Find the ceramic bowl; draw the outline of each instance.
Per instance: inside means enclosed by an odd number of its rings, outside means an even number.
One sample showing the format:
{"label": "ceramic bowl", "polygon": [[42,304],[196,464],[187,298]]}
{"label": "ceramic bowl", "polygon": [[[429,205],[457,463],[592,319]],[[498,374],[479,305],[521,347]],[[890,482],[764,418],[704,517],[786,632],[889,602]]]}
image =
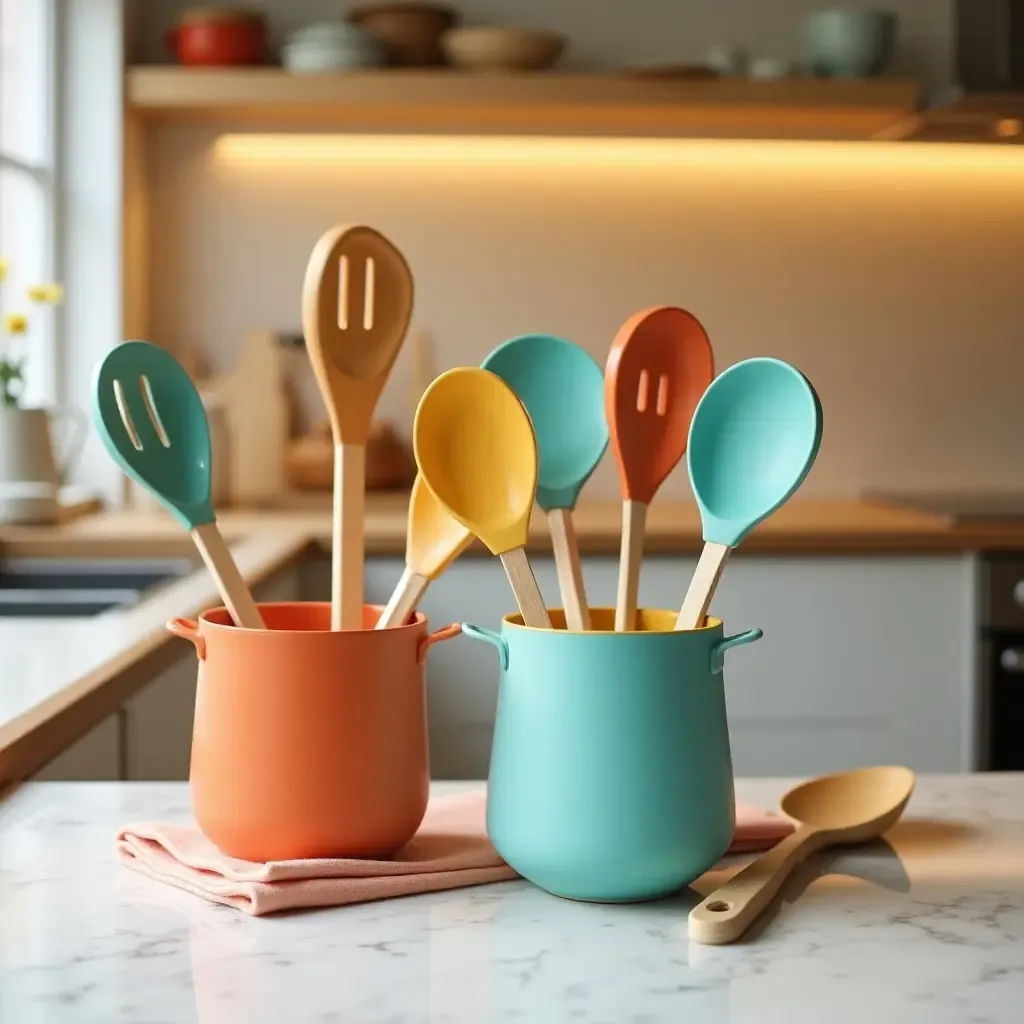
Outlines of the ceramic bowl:
{"label": "ceramic bowl", "polygon": [[458,12],[442,4],[409,2],[403,3],[369,4],[355,8],[346,14],[349,21],[373,33],[386,47],[391,63],[404,66],[435,66],[445,63],[441,42],[442,34],[458,22]]}
{"label": "ceramic bowl", "polygon": [[469,70],[487,70],[506,71],[547,69],[557,63],[565,47],[565,37],[558,34],[507,27],[493,27],[475,26],[452,29],[444,34],[442,44],[449,61],[453,66]]}
{"label": "ceramic bowl", "polygon": [[385,63],[386,55],[384,48],[377,38],[365,30],[342,22],[328,22],[310,25],[291,33],[281,50],[282,66],[294,73],[313,73],[376,67]]}
{"label": "ceramic bowl", "polygon": [[835,7],[811,12],[805,23],[804,41],[806,59],[814,73],[831,77],[862,78],[881,74],[891,61],[895,49],[899,18],[892,12],[851,9]]}

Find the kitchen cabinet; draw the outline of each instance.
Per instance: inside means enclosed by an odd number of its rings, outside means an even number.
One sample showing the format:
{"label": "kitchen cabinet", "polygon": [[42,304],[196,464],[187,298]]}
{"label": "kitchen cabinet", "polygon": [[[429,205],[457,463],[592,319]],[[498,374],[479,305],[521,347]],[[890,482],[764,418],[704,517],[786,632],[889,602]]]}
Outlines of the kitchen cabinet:
{"label": "kitchen cabinet", "polygon": [[52,760],[33,777],[35,781],[118,781],[121,777],[121,721],[117,713],[105,719]]}
{"label": "kitchen cabinet", "polygon": [[[974,764],[975,622],[976,565],[973,556],[841,557],[744,556],[741,551],[731,558],[713,607],[731,633],[759,625],[766,635],[757,643],[727,655],[726,684],[735,771],[743,776],[808,775],[869,763],[904,763],[920,771],[962,771]],[[494,651],[486,645],[458,640],[433,648],[428,659],[428,688],[432,769],[435,778],[473,778],[486,774],[497,693],[498,670]],[[466,555],[429,588],[422,607],[434,628],[453,621],[469,621],[494,629],[515,604],[498,560]],[[672,556],[645,559],[639,594],[643,605],[673,608],[680,604],[696,559]],[[591,556],[583,561],[590,603],[612,603],[615,591],[617,558]],[[401,558],[367,559],[366,599],[383,604],[401,573]],[[303,574],[304,599],[326,599],[330,589],[327,560],[307,564]],[[532,560],[542,589],[552,604],[558,592],[552,559],[538,556]]]}
{"label": "kitchen cabinet", "polygon": [[[127,709],[128,716],[126,762],[128,779],[143,781],[175,781],[188,779],[193,719],[197,681],[197,663],[193,645],[175,640],[181,650],[181,657],[129,701]],[[254,590],[257,600],[265,602],[299,600],[300,572],[298,567],[292,567],[269,580]]]}

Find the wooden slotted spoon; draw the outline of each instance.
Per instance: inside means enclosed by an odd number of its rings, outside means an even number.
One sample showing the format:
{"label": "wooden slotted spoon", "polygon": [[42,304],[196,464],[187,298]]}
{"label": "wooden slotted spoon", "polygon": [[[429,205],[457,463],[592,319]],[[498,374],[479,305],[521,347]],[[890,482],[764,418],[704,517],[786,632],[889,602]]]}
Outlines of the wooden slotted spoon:
{"label": "wooden slotted spoon", "polygon": [[325,233],[314,247],[307,266],[302,297],[302,318],[307,350],[329,416],[335,448],[332,547],[332,629],[359,629],[362,623],[364,555],[363,530],[365,495],[365,446],[375,406],[404,339],[412,312],[413,288],[412,275],[402,254],[381,234],[366,226],[339,226]]}

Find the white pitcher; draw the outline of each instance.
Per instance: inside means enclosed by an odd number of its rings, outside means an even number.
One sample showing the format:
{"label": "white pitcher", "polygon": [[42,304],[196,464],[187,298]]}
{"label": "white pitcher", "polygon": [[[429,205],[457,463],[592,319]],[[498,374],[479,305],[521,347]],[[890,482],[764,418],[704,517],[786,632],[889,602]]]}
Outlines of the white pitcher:
{"label": "white pitcher", "polygon": [[[84,418],[78,410],[25,408],[0,406],[0,523],[52,523],[57,520],[59,511],[59,491],[71,467],[80,454],[86,436]],[[51,436],[51,421],[63,420],[69,428],[60,458],[56,457]]]}

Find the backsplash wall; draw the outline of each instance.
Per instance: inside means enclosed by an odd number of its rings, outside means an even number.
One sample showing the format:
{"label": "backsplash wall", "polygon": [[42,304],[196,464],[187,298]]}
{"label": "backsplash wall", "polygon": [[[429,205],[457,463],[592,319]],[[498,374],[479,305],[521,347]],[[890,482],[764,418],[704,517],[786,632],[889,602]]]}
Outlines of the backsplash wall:
{"label": "backsplash wall", "polygon": [[[1020,400],[1024,353],[1019,337],[1019,268],[1024,265],[1024,154],[908,146],[690,144],[672,162],[623,161],[621,148],[594,150],[579,160],[560,148],[480,151],[471,143],[389,151],[357,150],[352,157],[279,164],[219,159],[213,129],[167,127],[154,139],[154,341],[197,344],[217,369],[230,365],[246,327],[297,328],[302,276],[310,248],[326,226],[358,220],[378,226],[404,251],[416,278],[414,325],[430,330],[435,368],[478,362],[496,343],[521,332],[544,330],[576,339],[602,363],[614,333],[626,317],[645,304],[676,303],[695,312],[710,332],[720,369],[750,355],[772,354],[797,364],[817,385],[827,414],[823,448],[803,493],[838,497],[877,487],[1007,487],[1024,482],[1024,407]],[[405,351],[379,410],[407,430],[412,410],[409,351]],[[616,495],[614,468],[606,457],[587,494]],[[681,466],[662,493],[685,496],[689,488]]]}

